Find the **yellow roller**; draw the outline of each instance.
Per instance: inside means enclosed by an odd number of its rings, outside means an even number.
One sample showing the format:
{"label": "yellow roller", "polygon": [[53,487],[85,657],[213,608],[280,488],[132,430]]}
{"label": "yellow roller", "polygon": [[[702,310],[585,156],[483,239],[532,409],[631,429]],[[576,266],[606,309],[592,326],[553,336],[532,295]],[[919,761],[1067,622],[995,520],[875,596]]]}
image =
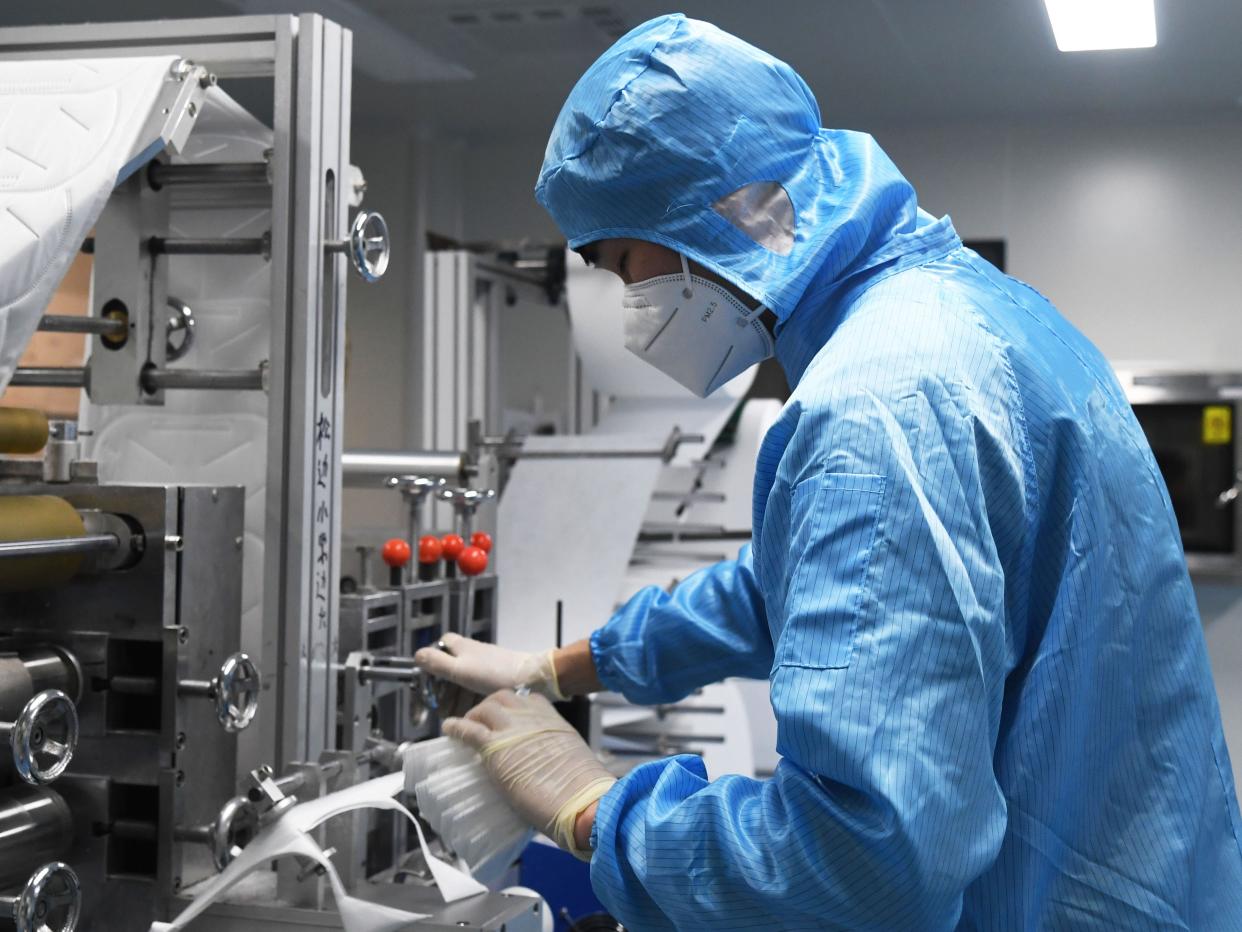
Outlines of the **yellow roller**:
{"label": "yellow roller", "polygon": [[[41,540],[85,536],[85,529],[81,517],[71,504],[56,496],[16,496],[0,495],[0,541]],[[20,591],[57,585],[70,579],[78,570],[82,561],[81,553],[0,558],[0,591]]]}
{"label": "yellow roller", "polygon": [[8,407],[0,407],[0,454],[10,454],[15,453],[26,454],[37,453],[43,449],[48,439],[49,427],[47,417],[43,412],[31,409]]}

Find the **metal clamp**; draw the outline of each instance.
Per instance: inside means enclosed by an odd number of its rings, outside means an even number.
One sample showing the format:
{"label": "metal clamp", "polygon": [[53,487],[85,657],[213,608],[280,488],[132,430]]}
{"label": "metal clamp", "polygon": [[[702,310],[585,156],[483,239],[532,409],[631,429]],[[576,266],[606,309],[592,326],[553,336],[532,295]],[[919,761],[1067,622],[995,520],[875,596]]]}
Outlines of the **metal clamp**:
{"label": "metal clamp", "polygon": [[382,278],[388,267],[390,255],[390,237],[388,227],[382,215],[372,211],[359,211],[351,225],[348,239],[341,241],[328,241],[324,249],[330,253],[343,252],[347,254],[357,274],[367,283],[373,283]]}
{"label": "metal clamp", "polygon": [[66,863],[55,861],[43,865],[34,871],[19,894],[12,896],[0,896],[0,915],[7,915],[14,922],[17,932],[74,932],[81,912],[81,884],[75,872]]}
{"label": "metal clamp", "polygon": [[[196,323],[192,309],[186,304],[177,298],[170,296],[166,300],[167,306],[175,312],[169,317],[166,326],[166,360],[170,362],[180,359],[192,348],[194,340]],[[179,345],[173,342],[172,336],[176,331],[181,331],[183,335]]]}
{"label": "metal clamp", "polygon": [[0,722],[0,735],[7,736],[12,752],[14,765],[20,778],[25,782],[34,785],[48,784],[59,777],[69,765],[77,746],[79,726],[75,705],[65,693],[56,689],[47,689],[38,693],[27,702],[14,723]]}
{"label": "metal clamp", "polygon": [[185,680],[178,684],[178,695],[205,697],[214,700],[217,720],[226,732],[233,733],[243,730],[250,725],[258,711],[261,680],[259,670],[247,654],[239,652],[227,658],[222,665],[217,676],[209,681]]}

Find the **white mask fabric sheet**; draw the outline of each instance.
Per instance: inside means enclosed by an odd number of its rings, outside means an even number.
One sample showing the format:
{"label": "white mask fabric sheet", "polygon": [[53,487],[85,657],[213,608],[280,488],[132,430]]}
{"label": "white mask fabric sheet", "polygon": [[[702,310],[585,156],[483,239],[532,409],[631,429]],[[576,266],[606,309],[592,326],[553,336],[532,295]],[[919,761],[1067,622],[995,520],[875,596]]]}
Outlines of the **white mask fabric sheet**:
{"label": "white mask fabric sheet", "polygon": [[404,788],[405,776],[401,772],[359,784],[295,806],[257,835],[220,874],[204,882],[195,890],[193,902],[170,923],[153,922],[149,932],[173,932],[184,927],[251,872],[281,857],[299,855],[313,859],[325,867],[346,932],[387,932],[405,927],[427,916],[394,909],[348,896],[330,860],[307,833],[332,817],[361,808],[389,809],[403,814],[415,826],[424,858],[446,903],[487,891],[482,884],[431,854],[420,826],[408,809],[392,797]]}
{"label": "white mask fabric sheet", "polygon": [[120,171],[148,141],[141,139],[174,59],[171,55],[133,58],[0,61],[0,393],[7,387],[19,359],[38,326],[39,319],[114,188]]}
{"label": "white mask fabric sheet", "polygon": [[554,458],[524,457],[515,465],[499,505],[497,535],[500,540],[521,541],[521,546],[509,546],[503,554],[504,574],[515,583],[499,586],[497,643],[513,649],[540,650],[554,647],[558,601],[563,617],[562,643],[567,644],[587,636],[610,617],[663,462],[657,457],[599,457],[601,451],[659,449],[663,436],[622,434],[526,438],[525,451],[557,453]]}

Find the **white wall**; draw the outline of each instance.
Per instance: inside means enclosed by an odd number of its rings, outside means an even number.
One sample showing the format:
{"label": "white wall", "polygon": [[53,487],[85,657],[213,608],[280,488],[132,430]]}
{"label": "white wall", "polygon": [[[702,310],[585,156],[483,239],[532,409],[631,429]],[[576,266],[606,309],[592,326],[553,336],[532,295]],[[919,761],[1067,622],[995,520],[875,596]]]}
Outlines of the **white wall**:
{"label": "white wall", "polygon": [[1167,360],[1192,368],[1242,368],[1242,124],[1242,119],[1232,115],[1188,120],[1075,123],[924,129],[876,129],[876,136],[919,189],[923,206],[934,213],[950,213],[964,237],[1003,236],[1008,242],[1009,272],[1040,289],[1114,361]]}

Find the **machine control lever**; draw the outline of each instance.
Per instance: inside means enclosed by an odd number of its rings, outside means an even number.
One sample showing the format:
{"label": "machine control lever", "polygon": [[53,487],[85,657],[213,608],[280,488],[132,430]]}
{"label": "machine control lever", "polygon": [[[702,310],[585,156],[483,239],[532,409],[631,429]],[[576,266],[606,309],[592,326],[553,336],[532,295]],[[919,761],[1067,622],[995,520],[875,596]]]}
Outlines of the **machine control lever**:
{"label": "machine control lever", "polygon": [[195,680],[183,680],[178,685],[178,694],[185,696],[200,696],[214,701],[217,720],[226,732],[233,733],[243,730],[251,724],[258,710],[261,681],[259,670],[247,654],[239,652],[228,657],[222,665],[218,674],[209,681]]}
{"label": "machine control lever", "polygon": [[[445,478],[416,475],[396,475],[386,480],[386,486],[398,490],[407,504],[408,512],[408,541],[412,546],[420,543],[425,519],[426,502],[429,495],[442,489],[446,483]],[[405,565],[405,578],[408,583],[413,580],[413,566]]]}
{"label": "machine control lever", "polygon": [[8,740],[17,773],[24,782],[34,785],[48,784],[58,778],[69,765],[77,746],[79,726],[75,705],[65,693],[57,689],[46,689],[34,695],[26,704],[14,722],[0,722],[0,736]]}
{"label": "machine control lever", "polygon": [[52,861],[36,869],[19,893],[0,896],[0,915],[11,918],[18,932],[73,932],[76,928],[81,910],[81,885],[76,873],[64,862]]}
{"label": "machine control lever", "polygon": [[467,540],[472,538],[474,517],[478,509],[483,503],[493,500],[496,496],[496,491],[492,489],[444,488],[437,492],[438,498],[452,505],[458,516],[461,536]]}

